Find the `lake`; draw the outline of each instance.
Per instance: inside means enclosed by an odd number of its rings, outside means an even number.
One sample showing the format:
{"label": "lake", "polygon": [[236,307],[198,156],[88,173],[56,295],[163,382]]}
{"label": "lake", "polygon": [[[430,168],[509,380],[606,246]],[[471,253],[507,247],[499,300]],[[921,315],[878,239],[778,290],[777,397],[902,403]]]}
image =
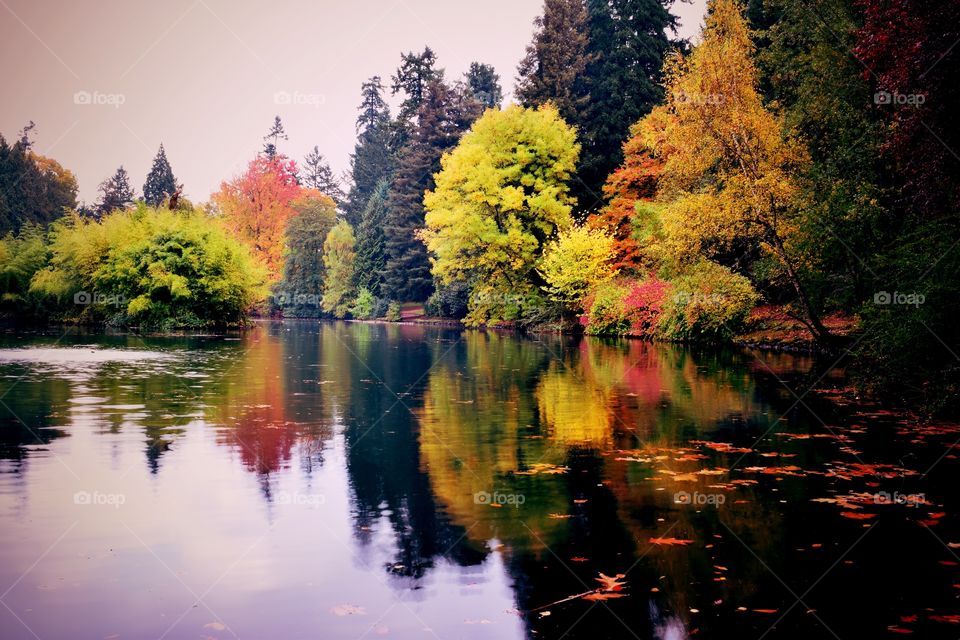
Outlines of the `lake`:
{"label": "lake", "polygon": [[0,344],[0,637],[11,639],[208,638],[879,638],[913,631],[915,637],[956,637],[960,630],[960,531],[954,509],[958,496],[957,425],[921,423],[855,399],[844,370],[808,356],[554,336],[529,336],[409,325],[288,321],[227,335],[160,337],[80,332],[6,332]]}

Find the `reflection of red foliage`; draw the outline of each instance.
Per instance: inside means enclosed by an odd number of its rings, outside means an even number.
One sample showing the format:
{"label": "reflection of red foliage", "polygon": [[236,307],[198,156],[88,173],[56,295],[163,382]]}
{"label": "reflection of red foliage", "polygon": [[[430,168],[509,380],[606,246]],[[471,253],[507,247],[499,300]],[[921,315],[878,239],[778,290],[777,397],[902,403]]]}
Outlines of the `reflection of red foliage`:
{"label": "reflection of red foliage", "polygon": [[662,164],[659,160],[652,158],[643,146],[638,136],[633,136],[624,143],[623,147],[625,159],[623,165],[610,174],[603,188],[604,195],[608,200],[608,205],[590,218],[590,225],[610,230],[614,234],[615,267],[622,269],[636,268],[640,264],[639,243],[633,237],[632,217],[635,213],[636,201],[652,199],[655,195],[657,180]]}
{"label": "reflection of red foliage", "polygon": [[231,443],[239,449],[242,461],[246,467],[259,475],[265,475],[279,470],[283,464],[291,459],[292,449],[298,438],[297,425],[283,420],[283,410],[276,410],[271,406],[254,408],[244,415],[236,426],[228,432]]}

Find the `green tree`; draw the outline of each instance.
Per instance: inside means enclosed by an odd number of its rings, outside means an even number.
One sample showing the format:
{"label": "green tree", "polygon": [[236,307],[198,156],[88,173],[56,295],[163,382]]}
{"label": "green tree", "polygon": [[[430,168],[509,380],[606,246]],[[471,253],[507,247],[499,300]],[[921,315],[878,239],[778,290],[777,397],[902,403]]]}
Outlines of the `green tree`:
{"label": "green tree", "polygon": [[288,254],[284,266],[283,278],[275,289],[274,300],[286,315],[294,317],[317,317],[320,313],[320,304],[324,289],[325,267],[323,259],[324,242],[336,222],[336,204],[328,195],[315,190],[309,190],[289,204],[296,214],[288,223],[286,230],[286,245]]}
{"label": "green tree", "polygon": [[98,186],[100,195],[96,207],[97,214],[102,215],[111,211],[125,208],[133,203],[135,195],[130,183],[128,174],[122,164],[113,175]]}
{"label": "green tree", "polygon": [[465,113],[457,107],[462,106],[461,98],[441,81],[432,81],[429,86],[418,114],[416,131],[401,152],[396,173],[389,192],[385,227],[387,263],[384,272],[385,288],[389,297],[403,301],[425,301],[432,291],[433,286],[426,249],[416,233],[424,225],[423,193],[434,186],[433,175],[438,168],[442,155],[455,146],[460,136],[469,125],[467,121],[476,111]]}
{"label": "green tree", "polygon": [[281,140],[289,140],[279,115],[277,115],[267,134],[263,137],[264,141],[263,153],[271,160],[275,158],[278,152],[277,143]]}
{"label": "green tree", "polygon": [[352,183],[343,207],[345,218],[353,225],[358,225],[362,214],[371,195],[379,182],[384,179],[389,179],[394,169],[394,161],[390,148],[391,122],[389,109],[383,97],[383,86],[378,76],[374,76],[362,85],[362,98],[357,124],[358,138],[354,152],[351,157],[351,173]]}
{"label": "green tree", "polygon": [[603,281],[616,275],[611,263],[615,257],[613,236],[604,230],[590,228],[583,226],[574,226],[561,231],[556,239],[547,246],[538,270],[546,282],[544,289],[552,300],[562,303],[572,310],[579,311],[583,300],[591,290]]}
{"label": "green tree", "polygon": [[472,97],[482,104],[484,108],[499,107],[503,99],[503,95],[499,76],[492,65],[475,62],[472,62],[469,69],[465,74],[464,81]]}
{"label": "green tree", "polygon": [[174,194],[177,190],[177,184],[162,143],[153,161],[152,167],[146,178],[143,188],[143,198],[148,205],[156,207],[161,205],[166,198]]}
{"label": "green tree", "polygon": [[565,123],[553,105],[530,109],[513,105],[501,111],[489,110],[476,122],[454,150],[443,158],[435,189],[425,194],[426,228],[421,235],[433,257],[433,273],[440,283],[470,282],[472,291],[468,324],[517,319],[536,301],[543,281],[536,270],[545,245],[557,231],[570,226],[572,203],[567,184],[574,172],[579,151],[574,129]]}
{"label": "green tree", "polygon": [[675,18],[668,10],[669,3],[665,0],[587,0],[589,28],[588,62],[586,76],[589,101],[577,121],[580,128],[580,139],[583,149],[574,192],[581,211],[592,211],[602,206],[602,186],[606,178],[622,161],[622,144],[628,138],[630,126],[662,100],[661,71],[665,57],[673,44],[666,33],[677,25]]}
{"label": "green tree", "polygon": [[355,263],[358,286],[369,290],[371,294],[377,297],[384,297],[384,273],[386,265],[386,242],[384,229],[387,215],[387,201],[390,184],[389,179],[382,179],[377,185],[364,210],[360,217],[360,222],[356,229],[357,242]]}
{"label": "green tree", "polygon": [[356,290],[354,282],[355,239],[352,227],[344,220],[340,220],[329,232],[324,242],[323,262],[326,270],[322,308],[340,318],[346,317],[355,298]]}
{"label": "green tree", "polygon": [[299,177],[302,185],[307,188],[316,190],[330,197],[338,206],[344,199],[344,194],[339,180],[334,174],[329,164],[319,150],[317,145],[304,157]]}
{"label": "green tree", "polygon": [[0,134],[0,233],[15,232],[24,224],[33,223],[45,225],[62,216],[65,210],[76,208],[77,181],[73,174],[54,160],[38,154],[32,151],[29,136],[33,127],[28,125],[21,133],[17,142],[10,145]]}
{"label": "green tree", "polygon": [[543,15],[535,18],[535,33],[518,68],[516,95],[522,106],[535,107],[551,101],[557,108],[561,116],[569,123],[575,125],[580,122],[581,113],[589,100],[585,74],[588,62],[588,16],[584,0],[544,0]]}
{"label": "green tree", "polygon": [[436,55],[427,45],[422,53],[409,52],[401,55],[401,63],[396,72],[392,77],[391,94],[395,95],[402,92],[403,97],[394,127],[393,149],[401,149],[415,130],[420,109],[427,98],[428,89],[431,83],[443,79],[443,71],[435,68]]}

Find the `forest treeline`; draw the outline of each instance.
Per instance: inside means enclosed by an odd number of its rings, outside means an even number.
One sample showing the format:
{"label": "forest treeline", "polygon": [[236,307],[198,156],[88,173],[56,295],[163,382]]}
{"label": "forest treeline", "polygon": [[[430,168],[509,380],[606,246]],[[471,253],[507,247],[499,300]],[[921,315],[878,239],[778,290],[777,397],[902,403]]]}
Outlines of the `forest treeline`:
{"label": "forest treeline", "polygon": [[[77,181],[67,169],[32,150],[32,122],[10,143],[0,137],[0,257],[4,308],[17,316],[161,327],[240,323],[250,311],[304,317],[400,318],[400,303],[422,303],[430,316],[460,319],[468,326],[579,327],[588,333],[687,341],[725,341],[740,333],[760,309],[774,308],[806,329],[812,343],[828,353],[856,355],[864,382],[874,390],[936,409],[956,405],[960,375],[958,315],[960,131],[947,120],[958,102],[960,1],[819,0],[812,4],[778,0],[711,0],[701,37],[693,44],[672,37],[677,19],[662,0],[546,0],[517,73],[512,103],[505,104],[500,78],[492,66],[475,61],[460,78],[449,78],[431,48],[404,54],[391,78],[371,77],[362,87],[349,175],[335,176],[317,146],[299,163],[282,152],[288,136],[278,115],[255,158],[201,205],[186,201],[162,145],[138,198],[124,167],[102,183],[95,206],[77,205]],[[854,330],[836,332],[837,316]],[[400,101],[395,114],[387,105],[390,94]]]}

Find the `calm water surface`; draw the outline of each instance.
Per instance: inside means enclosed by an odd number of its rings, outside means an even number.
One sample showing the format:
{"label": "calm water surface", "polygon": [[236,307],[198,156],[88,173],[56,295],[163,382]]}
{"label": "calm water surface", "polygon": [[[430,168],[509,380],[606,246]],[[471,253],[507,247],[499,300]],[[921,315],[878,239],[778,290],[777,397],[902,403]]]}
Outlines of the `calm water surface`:
{"label": "calm water surface", "polygon": [[[842,374],[806,357],[555,337],[532,338],[411,326],[307,322],[268,323],[232,336],[157,337],[5,333],[0,345],[0,638],[13,639],[196,638],[808,638],[957,637],[960,632],[960,532],[955,515],[958,463],[952,448],[960,433],[953,425],[922,426],[848,399]],[[606,591],[600,575],[621,577]]]}

